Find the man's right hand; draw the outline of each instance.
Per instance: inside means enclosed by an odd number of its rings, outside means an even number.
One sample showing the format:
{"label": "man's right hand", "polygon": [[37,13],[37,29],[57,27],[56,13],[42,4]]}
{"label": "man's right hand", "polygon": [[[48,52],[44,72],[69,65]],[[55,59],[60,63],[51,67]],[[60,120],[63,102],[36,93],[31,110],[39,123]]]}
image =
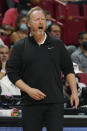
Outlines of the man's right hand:
{"label": "man's right hand", "polygon": [[47,96],[45,94],[38,89],[34,88],[32,88],[23,81],[24,80],[18,79],[20,80],[16,81],[15,85],[23,91],[27,93],[30,97],[36,100],[41,100],[45,98]]}
{"label": "man's right hand", "polygon": [[28,88],[26,93],[32,98],[36,100],[41,100],[45,98],[47,96],[45,94],[38,89],[32,88]]}

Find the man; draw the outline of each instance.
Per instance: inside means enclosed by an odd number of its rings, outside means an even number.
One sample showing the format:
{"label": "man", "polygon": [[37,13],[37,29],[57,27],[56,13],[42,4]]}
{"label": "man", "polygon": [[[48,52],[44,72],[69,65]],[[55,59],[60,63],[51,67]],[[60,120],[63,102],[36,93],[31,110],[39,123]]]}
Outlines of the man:
{"label": "man", "polygon": [[15,8],[15,4],[14,0],[6,0],[7,7],[10,8]]}
{"label": "man", "polygon": [[[60,25],[56,23],[52,23],[47,29],[47,31],[50,35],[55,37],[59,39],[61,39],[61,32],[62,34],[61,26]],[[70,56],[76,49],[77,48],[73,45],[68,45],[70,46],[65,45],[65,47],[67,50]]]}
{"label": "man", "polygon": [[51,13],[47,10],[43,11],[45,12],[46,22],[46,28],[48,28],[52,22],[52,18]]}
{"label": "man", "polygon": [[71,56],[72,61],[78,64],[79,68],[82,72],[87,72],[87,32],[81,32],[78,36],[78,41],[79,39],[80,46]]}
{"label": "man", "polygon": [[[27,14],[25,13],[29,10],[30,6],[31,5],[27,5],[31,2],[27,2],[30,0],[24,0],[26,1],[20,0],[18,1],[20,2],[16,3],[16,8],[11,8],[6,11],[4,15],[3,22],[2,20],[2,25],[3,29],[8,30],[10,30],[12,33],[14,30],[14,29],[17,17],[20,15],[18,14]],[[10,17],[9,18],[9,16],[10,16]]]}
{"label": "man", "polygon": [[50,35],[55,37],[61,39],[61,26],[59,24],[53,23],[48,27],[47,31]]}
{"label": "man", "polygon": [[18,87],[22,90],[23,102],[24,102],[23,109],[24,130],[25,131],[41,131],[44,118],[46,122],[47,131],[62,131],[63,127],[63,96],[62,92],[61,73],[61,69],[69,82],[72,91],[71,100],[71,105],[73,105],[73,108],[77,108],[79,101],[77,94],[75,75],[74,75],[72,63],[62,43],[57,39],[46,34],[45,32],[46,26],[46,22],[45,15],[43,11],[40,7],[34,7],[28,12],[27,17],[27,23],[32,35],[20,41],[15,45],[13,50],[12,55],[7,64],[8,75],[10,80]]}
{"label": "man", "polygon": [[[11,8],[9,9],[5,12],[4,17],[2,23],[2,25],[3,29],[13,31],[14,29],[16,20],[19,14],[17,9],[15,8]],[[9,16],[10,16],[10,17],[9,18]]]}
{"label": "man", "polygon": [[5,45],[0,45],[0,79],[4,78],[2,77],[5,76],[6,72],[6,63],[9,57],[9,48]]}

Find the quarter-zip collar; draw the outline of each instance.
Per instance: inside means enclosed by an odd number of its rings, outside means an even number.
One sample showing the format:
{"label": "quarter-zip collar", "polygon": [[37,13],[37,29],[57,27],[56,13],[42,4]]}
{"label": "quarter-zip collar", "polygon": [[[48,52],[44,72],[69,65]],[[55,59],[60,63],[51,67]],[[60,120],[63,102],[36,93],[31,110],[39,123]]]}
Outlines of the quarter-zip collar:
{"label": "quarter-zip collar", "polygon": [[[45,33],[46,35],[45,36],[45,40],[44,38],[43,43],[42,41],[40,45],[45,44],[51,44],[52,43],[51,38],[48,34],[49,33]],[[29,36],[28,34],[28,38],[31,42],[33,44],[37,46],[39,46],[33,36]]]}

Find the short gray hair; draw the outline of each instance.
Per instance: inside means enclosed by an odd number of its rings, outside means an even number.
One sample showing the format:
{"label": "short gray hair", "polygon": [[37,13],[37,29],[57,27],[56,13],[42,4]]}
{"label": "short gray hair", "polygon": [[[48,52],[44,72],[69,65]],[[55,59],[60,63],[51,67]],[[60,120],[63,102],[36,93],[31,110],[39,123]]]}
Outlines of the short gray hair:
{"label": "short gray hair", "polygon": [[38,6],[33,7],[35,8],[31,8],[27,14],[27,23],[30,19],[31,15],[34,11],[42,11],[42,12],[44,15],[45,17],[45,13],[43,9]]}
{"label": "short gray hair", "polygon": [[9,49],[7,45],[0,45],[0,48],[5,48]]}

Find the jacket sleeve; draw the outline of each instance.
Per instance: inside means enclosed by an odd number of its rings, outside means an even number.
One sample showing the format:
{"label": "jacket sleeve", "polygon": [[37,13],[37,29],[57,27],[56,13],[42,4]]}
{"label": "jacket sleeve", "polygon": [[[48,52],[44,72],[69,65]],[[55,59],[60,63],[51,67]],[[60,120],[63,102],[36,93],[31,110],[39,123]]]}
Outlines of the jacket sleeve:
{"label": "jacket sleeve", "polygon": [[61,47],[60,45],[61,50],[60,48],[61,58],[61,62],[60,60],[61,65],[60,66],[63,72],[63,73],[65,76],[70,73],[74,73],[73,64],[71,60],[70,56],[63,43],[62,42],[60,43]]}
{"label": "jacket sleeve", "polygon": [[21,79],[21,70],[22,60],[22,56],[23,50],[22,52],[23,48],[22,46],[23,46],[21,42],[20,44],[21,41],[18,42],[20,43],[16,43],[14,47],[11,55],[9,60],[8,60],[6,65],[7,73],[8,76],[10,80],[14,85],[16,81],[20,79]]}

